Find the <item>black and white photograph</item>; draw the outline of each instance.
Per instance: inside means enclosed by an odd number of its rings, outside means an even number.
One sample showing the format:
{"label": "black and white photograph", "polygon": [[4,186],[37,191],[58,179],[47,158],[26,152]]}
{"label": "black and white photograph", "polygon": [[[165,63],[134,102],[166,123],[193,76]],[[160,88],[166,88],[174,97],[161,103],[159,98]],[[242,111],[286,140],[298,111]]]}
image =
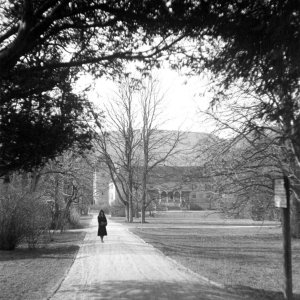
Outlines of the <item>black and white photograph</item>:
{"label": "black and white photograph", "polygon": [[0,0],[0,300],[296,300],[300,300],[300,0],[5,0]]}

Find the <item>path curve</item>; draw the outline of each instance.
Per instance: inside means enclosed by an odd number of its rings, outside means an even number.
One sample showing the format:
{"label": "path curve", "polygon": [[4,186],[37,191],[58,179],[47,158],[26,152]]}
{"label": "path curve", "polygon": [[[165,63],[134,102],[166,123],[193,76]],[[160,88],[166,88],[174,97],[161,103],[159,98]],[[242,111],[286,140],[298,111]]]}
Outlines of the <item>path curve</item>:
{"label": "path curve", "polygon": [[97,220],[95,214],[91,226],[88,230],[85,238],[82,244],[75,260],[69,272],[57,291],[50,300],[81,299],[119,299],[142,300],[155,299],[190,300],[195,299],[202,300],[226,300],[245,299],[226,290],[208,283],[196,274],[168,258],[159,251],[130,232],[121,224],[108,220],[108,224],[107,228],[108,234],[103,244],[97,236]]}

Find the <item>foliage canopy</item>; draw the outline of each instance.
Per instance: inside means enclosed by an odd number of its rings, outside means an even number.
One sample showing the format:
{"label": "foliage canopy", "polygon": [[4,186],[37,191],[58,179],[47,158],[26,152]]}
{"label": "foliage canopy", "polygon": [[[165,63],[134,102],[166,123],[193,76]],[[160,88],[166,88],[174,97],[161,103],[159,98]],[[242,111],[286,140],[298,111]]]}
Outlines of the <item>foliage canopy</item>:
{"label": "foliage canopy", "polygon": [[[1,105],[7,105],[6,110],[12,112],[11,106],[35,95],[38,89],[46,106],[52,106],[50,98],[61,81],[61,71],[65,76],[65,80],[83,70],[88,71],[97,76],[120,73],[125,60],[141,60],[156,63],[158,58],[168,51],[180,52],[184,54],[173,62],[174,67],[186,65],[196,72],[201,72],[206,68],[221,81],[220,89],[226,89],[236,82],[241,82],[260,96],[269,95],[271,100],[261,102],[261,117],[276,121],[284,119],[285,128],[297,148],[298,132],[290,133],[299,123],[299,89],[300,61],[299,40],[300,2],[293,0],[274,1],[231,0],[227,1],[161,0],[134,1],[120,0],[113,1],[103,0],[86,1],[82,0],[26,0],[22,1],[0,0],[0,57]],[[13,96],[9,88],[18,92],[17,82],[22,91],[27,84],[22,80],[29,76],[35,77],[26,97],[22,96]],[[185,37],[192,39],[194,48],[190,48],[183,44],[175,44]],[[19,134],[9,126],[1,129],[1,134],[7,135],[9,128],[11,137]],[[14,111],[14,119],[20,119],[20,112]],[[34,124],[27,113],[26,123]],[[38,78],[46,78],[43,84],[37,83]],[[12,144],[22,147],[17,139]],[[1,114],[1,124],[3,120],[4,110]],[[5,147],[3,140],[0,147]]]}
{"label": "foliage canopy", "polygon": [[[158,57],[163,50],[174,44],[174,38],[168,39],[170,32],[162,26],[162,21],[168,10],[165,1],[100,1],[32,0],[18,1],[0,0],[0,98],[1,103],[0,146],[1,157],[0,166],[0,176],[19,169],[29,170],[60,154],[78,140],[83,147],[90,147],[91,132],[84,126],[85,108],[89,106],[83,96],[73,94],[72,88],[80,71],[87,71],[96,76],[119,73],[125,60],[139,59],[147,60]],[[163,34],[165,38],[155,39],[157,33]],[[157,16],[163,17],[157,22]]]}

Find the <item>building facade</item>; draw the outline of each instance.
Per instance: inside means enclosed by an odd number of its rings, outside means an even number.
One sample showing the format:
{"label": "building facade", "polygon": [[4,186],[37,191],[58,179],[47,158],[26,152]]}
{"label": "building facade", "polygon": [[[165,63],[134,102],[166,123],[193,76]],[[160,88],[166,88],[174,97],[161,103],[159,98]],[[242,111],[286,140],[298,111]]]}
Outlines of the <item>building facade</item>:
{"label": "building facade", "polygon": [[[200,178],[199,173],[201,171],[194,168],[162,166],[157,168],[150,174],[147,186],[147,202],[149,210],[205,210],[216,209],[216,203],[213,198],[213,194],[210,183],[207,179]],[[110,207],[116,207],[118,211],[122,205],[117,193],[115,185],[111,182],[109,185],[109,195],[108,200]],[[141,196],[141,192],[138,187],[134,192],[134,201],[136,201],[136,206],[138,207]]]}
{"label": "building facade", "polygon": [[[210,182],[203,176],[201,167],[195,167],[202,164],[201,158],[199,158],[199,151],[201,152],[201,145],[207,145],[210,137],[206,134],[200,133],[185,132],[184,137],[176,148],[178,153],[165,162],[167,165],[161,165],[156,167],[149,175],[147,187],[147,201],[150,202],[149,208],[154,209],[168,210],[173,209],[182,209],[197,210],[215,209],[216,207]],[[123,205],[120,200],[115,186],[109,176],[104,163],[98,163],[97,168],[95,167],[93,185],[94,203],[97,205],[113,207],[122,207]],[[137,207],[141,197],[140,193],[141,179],[141,171],[135,170],[135,176],[136,180],[134,193],[134,197]]]}
{"label": "building facade", "polygon": [[96,207],[103,208],[107,208],[109,205],[109,185],[111,181],[108,171],[104,163],[102,162],[97,164],[93,171],[93,203]]}

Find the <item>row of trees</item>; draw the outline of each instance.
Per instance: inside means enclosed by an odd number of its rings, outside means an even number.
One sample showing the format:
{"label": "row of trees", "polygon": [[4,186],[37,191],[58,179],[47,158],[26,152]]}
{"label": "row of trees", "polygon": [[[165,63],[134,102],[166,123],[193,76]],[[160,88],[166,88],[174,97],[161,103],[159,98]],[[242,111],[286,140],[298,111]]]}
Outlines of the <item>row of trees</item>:
{"label": "row of trees", "polygon": [[[163,0],[141,1],[70,1],[51,0],[45,1],[33,0],[19,1],[1,0],[0,53],[1,106],[4,110],[1,114],[1,124],[5,124],[1,130],[1,138],[11,136],[1,141],[2,175],[17,169],[28,169],[58,155],[76,141],[82,141],[85,148],[89,141],[88,129],[80,122],[85,104],[69,92],[73,82],[81,71],[88,71],[97,76],[120,73],[126,60],[142,60],[149,63],[146,67],[156,64],[160,58],[169,53],[182,53],[179,57],[172,55],[166,56],[174,67],[187,66],[195,73],[208,69],[212,76],[219,79],[220,95],[234,84],[242,83],[244,88],[250,89],[259,97],[263,99],[268,96],[269,100],[262,102],[260,109],[262,119],[270,119],[283,122],[285,135],[289,137],[297,159],[299,154],[297,126],[298,122],[299,68],[299,3],[295,1],[245,1],[233,0],[229,2],[218,1],[213,3],[205,1],[167,1]],[[33,137],[28,143],[20,138],[25,135],[18,123],[28,124],[26,135],[38,136],[50,127],[53,131],[56,123],[61,125],[54,135],[60,133],[65,137],[56,145],[46,140],[47,147],[41,149],[34,158],[22,156],[23,152],[18,149],[33,145],[37,146]],[[71,98],[75,99],[69,106],[63,103]],[[56,106],[53,96],[58,93]],[[4,115],[10,116],[5,123]],[[178,43],[185,38],[185,43]],[[76,104],[81,102],[81,108]],[[63,88],[64,92],[59,92]]]}
{"label": "row of trees", "polygon": [[176,147],[180,140],[180,133],[163,131],[159,129],[162,124],[160,117],[162,106],[163,96],[160,91],[158,81],[150,77],[139,80],[127,77],[120,79],[118,92],[113,100],[106,108],[106,117],[103,122],[96,113],[92,110],[96,122],[95,133],[95,153],[98,157],[100,162],[104,163],[115,186],[118,197],[125,206],[127,218],[129,222],[133,222],[134,208],[134,203],[137,199],[137,190],[140,190],[141,214],[142,222],[145,222],[145,213],[147,208],[151,202],[147,196],[147,186],[151,172],[158,166],[162,165],[176,153]]}
{"label": "row of trees", "polygon": [[297,163],[297,157],[290,137],[286,135],[284,123],[261,119],[261,105],[269,99],[256,97],[254,93],[236,88],[233,92],[223,93],[222,97],[227,97],[226,101],[221,102],[204,113],[209,120],[213,119],[217,125],[215,133],[227,137],[214,144],[207,147],[206,175],[214,177],[219,190],[232,195],[229,207],[225,208],[237,214],[250,207],[255,217],[275,216],[279,212],[275,210],[274,203],[273,179],[282,177],[284,173],[290,177],[293,205],[292,213],[293,227],[293,235],[299,238],[299,222],[298,218],[299,206],[299,167]]}
{"label": "row of trees", "polygon": [[228,102],[227,91],[237,88],[249,92],[259,100],[255,110],[255,117],[245,122],[248,128],[260,135],[264,135],[266,124],[270,124],[271,132],[277,132],[281,145],[285,145],[287,154],[286,163],[280,164],[281,172],[294,178],[299,178],[299,91],[300,63],[299,39],[300,3],[294,0],[268,1],[233,0],[229,1],[152,0],[148,1],[58,0],[26,0],[20,1],[0,0],[0,15],[0,176],[7,176],[17,170],[31,171],[57,156],[75,144],[82,149],[90,148],[93,132],[85,122],[89,105],[84,95],[73,94],[72,88],[80,72],[90,71],[94,76],[111,75],[122,72],[124,61],[133,60],[142,60],[149,63],[144,68],[149,68],[168,52],[167,57],[173,67],[187,66],[194,74],[209,70],[212,79],[218,83],[213,104]]}
{"label": "row of trees", "polygon": [[[0,0],[0,110],[1,119],[0,128],[0,177],[19,170],[30,171],[35,167],[44,165],[48,160],[56,157],[75,144],[77,148],[86,149],[91,147],[92,133],[84,121],[89,104],[84,94],[75,94],[72,90],[79,76],[86,71],[93,74],[95,78],[105,75],[112,76],[122,73],[124,61],[137,60],[147,61],[152,64],[179,39],[157,24],[156,16],[168,12],[165,2],[159,3],[159,12],[153,3],[128,1],[83,1],[49,0],[45,1],[35,0],[18,1]],[[162,36],[158,37],[160,31]]]}
{"label": "row of trees", "polygon": [[37,168],[31,172],[13,173],[10,177],[10,183],[0,183],[1,194],[0,197],[0,249],[12,250],[21,242],[28,242],[29,247],[34,247],[39,242],[47,242],[57,230],[61,231],[70,226],[79,226],[80,213],[87,213],[88,209],[92,202],[92,171],[91,160],[88,156],[84,158],[74,150],[66,152],[61,156],[48,162],[43,168]]}

